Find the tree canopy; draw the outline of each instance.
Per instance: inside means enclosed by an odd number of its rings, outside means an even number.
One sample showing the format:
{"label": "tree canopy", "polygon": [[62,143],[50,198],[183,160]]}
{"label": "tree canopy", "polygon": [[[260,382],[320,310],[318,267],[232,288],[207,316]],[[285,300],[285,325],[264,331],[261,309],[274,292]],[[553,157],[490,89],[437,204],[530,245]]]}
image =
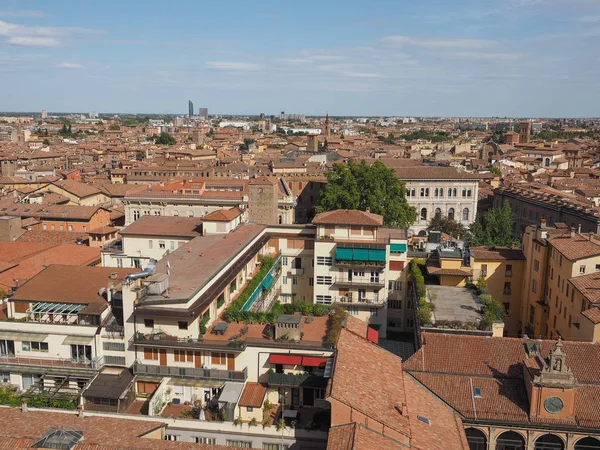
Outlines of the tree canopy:
{"label": "tree canopy", "polygon": [[388,168],[382,163],[377,161],[370,165],[363,160],[359,165],[350,160],[348,165],[337,163],[326,173],[327,183],[325,187],[321,192],[316,209],[317,213],[339,209],[352,209],[366,211],[384,216],[384,225],[397,228],[407,228],[413,224],[417,216],[415,208],[409,205],[406,199],[406,192],[405,185],[395,175],[394,171]]}
{"label": "tree canopy", "polygon": [[50,140],[46,138],[46,139],[43,140],[43,145],[47,146],[51,145],[51,144]]}
{"label": "tree canopy", "polygon": [[155,143],[161,145],[173,145],[177,143],[176,139],[173,136],[166,132],[161,132],[160,136],[156,137]]}
{"label": "tree canopy", "polygon": [[519,242],[512,236],[513,228],[513,217],[509,202],[505,201],[501,208],[497,209],[496,208],[486,211],[482,221],[476,219],[469,229],[468,243],[472,246],[504,246],[508,247]]}
{"label": "tree canopy", "polygon": [[115,123],[109,125],[108,129],[113,131],[117,131],[120,130],[120,125]]}
{"label": "tree canopy", "polygon": [[430,221],[428,226],[427,231],[439,231],[447,234],[455,238],[461,239],[467,234],[467,230],[461,223],[447,217],[445,217],[437,213]]}

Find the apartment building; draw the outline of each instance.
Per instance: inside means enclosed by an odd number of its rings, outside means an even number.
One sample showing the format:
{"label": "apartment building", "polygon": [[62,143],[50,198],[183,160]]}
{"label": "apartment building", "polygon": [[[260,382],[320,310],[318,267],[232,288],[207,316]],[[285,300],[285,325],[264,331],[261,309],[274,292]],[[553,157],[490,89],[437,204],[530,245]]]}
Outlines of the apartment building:
{"label": "apartment building", "polygon": [[474,222],[477,210],[478,191],[480,175],[466,172],[452,167],[400,167],[394,169],[397,177],[406,183],[406,194],[408,203],[417,209],[417,219],[410,229],[414,234],[423,234],[432,218],[436,215],[441,215],[457,221],[467,227]]}
{"label": "apartment building", "polygon": [[523,236],[523,250],[526,257],[526,264],[523,287],[521,319],[525,333],[534,336],[541,336],[552,339],[559,337],[570,340],[596,341],[600,327],[598,303],[596,292],[598,281],[597,273],[600,269],[600,238],[593,233],[581,234],[563,224],[548,227],[543,219],[539,226],[528,226]]}
{"label": "apartment building", "polygon": [[413,329],[413,319],[405,300],[406,284],[407,241],[405,230],[383,228],[383,216],[366,212],[353,210],[337,210],[318,214],[313,220],[316,230],[314,246],[314,257],[313,302],[319,304],[342,304],[351,316],[355,316],[379,330],[380,336],[386,337],[388,324],[393,331],[403,331]]}
{"label": "apartment building", "polygon": [[148,187],[146,191],[132,194],[123,198],[126,226],[145,215],[188,217],[195,217],[200,218],[210,213],[223,209],[238,208],[249,211],[249,219],[256,223],[269,224],[293,224],[294,216],[295,200],[293,195],[283,179],[261,177],[260,179],[246,180],[235,179],[177,180]]}

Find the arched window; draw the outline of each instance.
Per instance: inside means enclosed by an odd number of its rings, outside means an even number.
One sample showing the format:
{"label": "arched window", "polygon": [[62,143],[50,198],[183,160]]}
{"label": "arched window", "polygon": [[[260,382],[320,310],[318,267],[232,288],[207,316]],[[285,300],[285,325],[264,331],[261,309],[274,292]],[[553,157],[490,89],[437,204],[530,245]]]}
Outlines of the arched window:
{"label": "arched window", "polygon": [[535,443],[534,450],[564,450],[564,443],[562,439],[555,435],[550,434],[546,434],[541,436],[537,439]]}
{"label": "arched window", "polygon": [[465,429],[465,433],[469,446],[469,450],[487,450],[487,439],[484,433],[478,429],[472,428]]}
{"label": "arched window", "polygon": [[550,164],[550,160],[551,159],[547,158],[545,160],[545,165],[547,168]]}
{"label": "arched window", "polygon": [[464,188],[462,190],[462,197],[466,197],[467,195],[467,190],[468,189]]}
{"label": "arched window", "polygon": [[457,197],[457,188],[453,188],[453,197]]}
{"label": "arched window", "polygon": [[173,216],[176,217],[180,216],[179,215],[179,211],[175,210],[173,212]]}
{"label": "arched window", "polygon": [[440,192],[439,196],[442,197],[444,196],[444,189],[442,188],[440,188]]}
{"label": "arched window", "polygon": [[454,208],[450,208],[448,211],[448,219],[453,220],[454,220],[455,211]]}
{"label": "arched window", "polygon": [[421,220],[426,221],[427,219],[427,210],[426,208],[422,208],[421,211]]}
{"label": "arched window", "polygon": [[425,196],[428,197],[429,197],[430,193],[430,192],[429,188],[426,188],[425,191]]}
{"label": "arched window", "polygon": [[194,217],[194,213],[193,210],[188,210],[188,217]]}
{"label": "arched window", "polygon": [[133,213],[133,219],[134,221],[139,219],[140,217],[140,211],[138,210],[134,210]]}
{"label": "arched window", "polygon": [[441,215],[441,210],[440,208],[436,208],[435,211],[434,215],[436,216],[434,217],[440,217]]}
{"label": "arched window", "polygon": [[523,437],[518,433],[513,431],[509,431],[501,434],[497,437],[496,442],[496,450],[525,450],[525,441]]}
{"label": "arched window", "polygon": [[437,198],[439,194],[439,189],[437,188],[435,188],[434,192],[434,196]]}
{"label": "arched window", "polygon": [[468,221],[469,219],[469,210],[468,208],[464,208],[462,214],[462,220],[464,221]]}
{"label": "arched window", "polygon": [[575,444],[574,449],[575,450],[600,450],[600,440],[597,439],[592,437],[587,437],[582,439],[581,439]]}
{"label": "arched window", "polygon": [[467,197],[471,197],[472,195],[472,189],[470,188],[468,189],[467,190]]}

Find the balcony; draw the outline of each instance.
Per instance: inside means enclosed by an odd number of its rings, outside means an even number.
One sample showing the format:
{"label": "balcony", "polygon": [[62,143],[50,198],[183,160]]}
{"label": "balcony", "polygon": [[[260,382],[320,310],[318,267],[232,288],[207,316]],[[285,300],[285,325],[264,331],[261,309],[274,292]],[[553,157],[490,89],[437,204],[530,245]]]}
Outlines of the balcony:
{"label": "balcony", "polygon": [[373,276],[348,276],[348,273],[343,275],[339,275],[333,279],[334,284],[340,285],[351,286],[358,286],[383,287],[385,282],[383,277]]}
{"label": "balcony", "polygon": [[349,304],[358,306],[362,305],[369,306],[383,306],[384,302],[383,299],[371,297],[362,298],[356,297],[342,296],[338,296],[333,299],[334,303]]}
{"label": "balcony", "polygon": [[227,350],[229,352],[242,352],[246,347],[246,340],[222,340],[198,339],[189,337],[183,338],[173,336],[160,332],[146,335],[138,332],[130,340],[130,345],[156,346],[178,348],[209,349]]}
{"label": "balcony", "polygon": [[140,375],[162,377],[166,377],[185,378],[199,380],[237,381],[241,382],[245,382],[247,378],[247,367],[241,371],[199,368],[188,368],[152,365],[143,364],[135,362],[133,366],[133,371],[135,375]]}
{"label": "balcony", "polygon": [[104,357],[96,357],[91,360],[81,360],[65,358],[56,358],[58,359],[39,357],[41,358],[14,356],[10,355],[8,356],[0,356],[0,365],[5,366],[34,366],[41,371],[56,369],[69,371],[75,369],[100,370],[104,365]]}
{"label": "balcony", "polygon": [[304,275],[304,269],[302,268],[291,268],[289,271],[290,274],[291,272],[291,275]]}
{"label": "balcony", "polygon": [[345,267],[364,270],[375,271],[382,271],[385,269],[386,263],[385,261],[379,261],[367,262],[363,261],[343,260],[336,261],[336,266],[341,267]]}
{"label": "balcony", "polygon": [[286,386],[297,387],[301,386],[304,387],[325,388],[327,385],[328,379],[319,376],[306,373],[298,374],[269,373],[268,382],[269,386],[272,387]]}

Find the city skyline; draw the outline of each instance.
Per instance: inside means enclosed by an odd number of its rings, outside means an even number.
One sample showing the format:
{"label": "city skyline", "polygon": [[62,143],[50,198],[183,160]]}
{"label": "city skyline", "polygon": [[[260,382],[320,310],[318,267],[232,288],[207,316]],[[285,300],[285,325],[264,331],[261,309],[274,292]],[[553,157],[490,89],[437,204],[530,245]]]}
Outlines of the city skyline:
{"label": "city skyline", "polygon": [[156,2],[117,4],[111,1],[77,10],[68,2],[55,2],[50,9],[43,1],[7,1],[0,10],[0,78],[4,84],[3,111],[110,111],[184,114],[185,98],[210,108],[212,114],[254,114],[284,110],[320,116],[326,110],[333,116],[598,117],[594,100],[600,92],[598,77],[600,62],[595,42],[600,34],[600,4],[587,0],[514,0],[498,3],[465,1],[451,6],[438,0],[418,3],[379,1],[366,5],[356,2],[305,3],[297,6],[263,3],[260,8],[233,1],[224,12],[218,4],[204,5],[182,2],[180,9],[169,8]]}

